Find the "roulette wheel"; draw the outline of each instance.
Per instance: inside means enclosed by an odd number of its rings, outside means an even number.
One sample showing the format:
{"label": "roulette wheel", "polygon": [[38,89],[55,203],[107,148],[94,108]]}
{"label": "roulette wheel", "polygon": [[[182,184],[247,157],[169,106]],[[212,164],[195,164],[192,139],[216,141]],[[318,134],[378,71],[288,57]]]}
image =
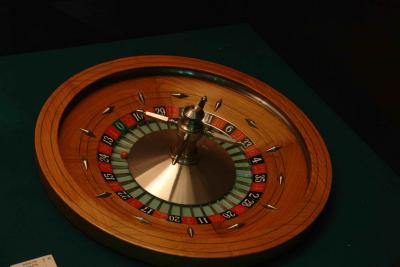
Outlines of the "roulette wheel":
{"label": "roulette wheel", "polygon": [[80,72],[63,83],[49,98],[40,112],[35,131],[35,151],[43,182],[52,199],[70,221],[96,240],[124,254],[158,265],[247,265],[264,260],[291,244],[316,220],[327,201],[331,186],[331,165],[328,152],[321,136],[308,118],[288,99],[266,84],[246,74],[218,64],[191,58],[171,56],[137,56],[106,62]]}

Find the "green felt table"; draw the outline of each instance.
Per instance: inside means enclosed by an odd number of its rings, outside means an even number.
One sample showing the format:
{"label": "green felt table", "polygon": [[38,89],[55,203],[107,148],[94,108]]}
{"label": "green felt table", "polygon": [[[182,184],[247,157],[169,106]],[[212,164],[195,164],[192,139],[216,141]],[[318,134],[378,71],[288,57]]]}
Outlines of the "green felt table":
{"label": "green felt table", "polygon": [[54,90],[71,75],[98,63],[126,56],[157,54],[188,56],[216,62],[242,71],[267,83],[288,97],[302,109],[314,123],[322,135],[330,152],[333,168],[333,185],[330,199],[325,210],[314,226],[296,247],[269,262],[258,264],[263,267],[268,263],[281,266],[397,266],[400,262],[399,244],[400,236],[400,179],[387,166],[304,82],[248,25],[235,25],[227,27],[122,41],[65,49],[0,57],[0,104],[1,146],[0,239],[0,267],[52,253],[59,266],[145,266],[149,265],[119,254],[93,241],[67,221],[50,200],[41,184],[34,157],[34,134],[35,122],[42,105]]}

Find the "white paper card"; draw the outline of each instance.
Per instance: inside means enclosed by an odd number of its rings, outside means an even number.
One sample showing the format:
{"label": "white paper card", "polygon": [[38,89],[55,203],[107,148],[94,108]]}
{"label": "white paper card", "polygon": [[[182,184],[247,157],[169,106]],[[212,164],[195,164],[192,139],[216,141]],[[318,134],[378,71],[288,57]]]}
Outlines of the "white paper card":
{"label": "white paper card", "polygon": [[26,261],[16,264],[11,265],[10,267],[57,267],[57,266],[54,259],[52,255],[48,255],[44,256]]}

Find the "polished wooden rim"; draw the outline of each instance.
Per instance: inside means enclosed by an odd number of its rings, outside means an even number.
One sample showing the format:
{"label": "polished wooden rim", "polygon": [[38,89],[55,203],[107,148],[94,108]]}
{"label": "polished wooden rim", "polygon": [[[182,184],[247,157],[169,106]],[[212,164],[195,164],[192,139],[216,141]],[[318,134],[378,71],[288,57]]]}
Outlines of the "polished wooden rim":
{"label": "polished wooden rim", "polygon": [[[36,124],[35,137],[35,145],[37,161],[45,184],[55,202],[73,222],[98,240],[123,252],[145,260],[152,261],[151,252],[173,257],[177,256],[201,259],[222,259],[253,255],[271,251],[285,244],[296,237],[312,224],[325,206],[331,187],[331,165],[327,149],[319,133],[303,112],[284,96],[266,84],[248,75],[225,66],[201,60],[191,58],[171,56],[139,56],[120,59],[100,64],[85,70],[75,75],[65,82],[52,94],[43,107]],[[186,248],[188,244],[197,242],[187,236],[185,227],[165,222],[160,223],[160,227],[149,229],[143,229],[143,225],[134,221],[130,224],[118,226],[129,228],[131,235],[127,236],[122,229],[112,226],[113,213],[106,219],[93,208],[99,205],[99,198],[88,198],[64,164],[59,145],[59,132],[65,113],[69,112],[70,104],[94,83],[104,78],[126,71],[151,67],[169,67],[185,69],[191,69],[227,79],[252,90],[270,103],[272,108],[278,110],[296,131],[303,143],[308,162],[309,173],[307,189],[304,193],[301,203],[296,203],[299,209],[297,215],[292,218],[285,218],[286,222],[273,232],[264,231],[261,225],[255,223],[253,218],[249,217],[248,220],[254,222],[252,230],[259,231],[257,242],[243,234],[236,237],[220,234],[220,245],[226,244],[226,248],[218,250],[212,249],[212,245],[203,238],[194,251]],[[253,212],[259,212],[264,209],[261,205]],[[149,257],[144,254],[149,251]]]}

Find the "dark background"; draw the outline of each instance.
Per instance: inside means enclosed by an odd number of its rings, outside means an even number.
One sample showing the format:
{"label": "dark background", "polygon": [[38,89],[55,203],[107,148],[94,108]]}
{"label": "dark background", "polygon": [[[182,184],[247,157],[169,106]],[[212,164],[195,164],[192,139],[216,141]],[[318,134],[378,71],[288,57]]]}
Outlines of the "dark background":
{"label": "dark background", "polygon": [[[0,55],[7,55],[125,39],[178,32],[247,22],[305,81],[333,110],[400,175],[399,141],[400,131],[400,97],[398,81],[400,74],[399,62],[400,58],[400,1],[348,1],[344,4],[339,4],[335,1],[199,1],[195,2],[189,1],[89,1],[0,1]],[[347,153],[344,146],[343,153]]]}

